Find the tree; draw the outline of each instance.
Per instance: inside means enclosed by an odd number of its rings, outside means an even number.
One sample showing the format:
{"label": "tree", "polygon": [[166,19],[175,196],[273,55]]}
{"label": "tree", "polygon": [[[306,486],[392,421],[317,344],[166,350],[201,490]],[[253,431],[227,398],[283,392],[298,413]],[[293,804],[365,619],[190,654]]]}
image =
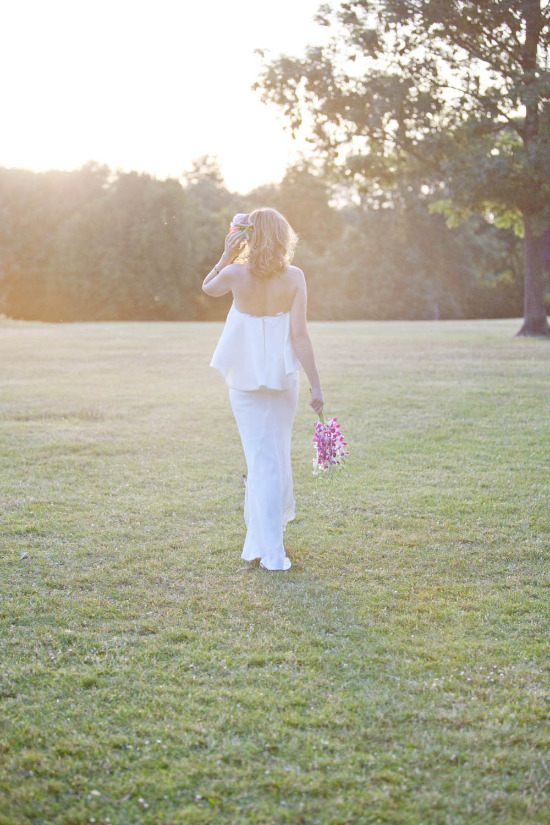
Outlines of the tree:
{"label": "tree", "polygon": [[66,221],[58,233],[51,266],[59,310],[63,318],[164,319],[195,318],[198,310],[195,297],[198,292],[197,275],[197,224],[194,206],[176,179],[158,180],[145,173],[119,173],[113,178],[101,198],[92,199]]}
{"label": "tree", "polygon": [[327,168],[355,181],[363,190],[378,194],[408,172],[422,176],[427,187],[440,192],[440,207],[456,220],[477,211],[500,226],[522,226],[525,253],[524,320],[520,335],[550,335],[546,311],[543,266],[543,232],[550,223],[550,73],[547,68],[550,49],[550,3],[546,0],[488,0],[482,4],[468,0],[350,0],[321,6],[317,18],[319,25],[331,27],[332,37],[325,46],[308,48],[303,58],[280,57],[267,61],[258,84],[264,101],[280,105],[293,131],[302,128],[305,110],[311,119],[311,139]]}
{"label": "tree", "polygon": [[277,198],[278,208],[287,218],[301,239],[315,251],[323,250],[333,242],[341,234],[341,222],[339,213],[330,206],[331,192],[326,182],[313,172],[306,163],[301,162],[288,168],[279,186]]}
{"label": "tree", "polygon": [[55,256],[58,235],[63,225],[89,203],[102,198],[108,185],[109,168],[90,161],[79,170],[73,171],[52,170],[36,174],[30,170],[0,168],[0,309],[16,317],[37,318],[57,317],[58,298],[55,273],[51,262]]}
{"label": "tree", "polygon": [[191,194],[208,210],[218,210],[228,205],[231,200],[231,194],[225,186],[222,172],[217,157],[204,155],[192,161],[191,169],[182,174],[182,181],[187,191]]}

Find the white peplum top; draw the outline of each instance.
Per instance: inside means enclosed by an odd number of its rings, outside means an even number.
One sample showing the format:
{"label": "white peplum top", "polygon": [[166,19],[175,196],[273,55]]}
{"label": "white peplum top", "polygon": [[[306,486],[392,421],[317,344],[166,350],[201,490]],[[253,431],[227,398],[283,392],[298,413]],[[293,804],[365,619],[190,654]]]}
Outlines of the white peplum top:
{"label": "white peplum top", "polygon": [[289,389],[294,385],[300,365],[293,348],[290,331],[290,312],[282,313],[272,316],[255,316],[238,311],[233,302],[227,317],[224,329],[212,358],[210,366],[218,370],[229,387],[240,390],[251,391],[264,387],[279,390]]}

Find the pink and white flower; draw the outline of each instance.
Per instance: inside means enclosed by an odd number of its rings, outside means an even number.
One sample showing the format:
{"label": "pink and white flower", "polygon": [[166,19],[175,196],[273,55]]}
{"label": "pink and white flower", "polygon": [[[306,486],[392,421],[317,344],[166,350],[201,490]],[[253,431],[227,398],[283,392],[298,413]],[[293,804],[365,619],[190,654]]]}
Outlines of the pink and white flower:
{"label": "pink and white flower", "polygon": [[229,232],[232,234],[240,233],[242,240],[248,240],[252,226],[249,222],[249,215],[244,213],[237,213],[233,218],[231,222]]}
{"label": "pink and white flower", "polygon": [[315,435],[313,441],[316,446],[317,455],[313,462],[314,466],[314,472],[333,470],[344,462],[344,457],[350,454],[347,449],[347,443],[343,438],[337,419],[333,418],[325,422],[323,416],[320,416],[320,420],[314,423],[315,431]]}

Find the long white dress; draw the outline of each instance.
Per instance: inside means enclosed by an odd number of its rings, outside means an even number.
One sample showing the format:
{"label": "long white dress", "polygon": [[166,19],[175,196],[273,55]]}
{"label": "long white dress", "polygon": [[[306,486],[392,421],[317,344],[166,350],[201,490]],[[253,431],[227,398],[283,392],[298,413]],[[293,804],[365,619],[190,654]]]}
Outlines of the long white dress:
{"label": "long white dress", "polygon": [[255,316],[240,312],[233,303],[228,315],[225,326],[210,365],[219,370],[229,388],[230,400],[238,427],[247,463],[247,478],[244,513],[247,530],[242,556],[247,562],[258,558],[265,568],[272,570],[287,570],[292,564],[286,554],[283,541],[284,527],[295,515],[291,461],[292,427],[298,401],[300,365],[292,346],[290,331],[290,312],[280,313],[274,316]]}

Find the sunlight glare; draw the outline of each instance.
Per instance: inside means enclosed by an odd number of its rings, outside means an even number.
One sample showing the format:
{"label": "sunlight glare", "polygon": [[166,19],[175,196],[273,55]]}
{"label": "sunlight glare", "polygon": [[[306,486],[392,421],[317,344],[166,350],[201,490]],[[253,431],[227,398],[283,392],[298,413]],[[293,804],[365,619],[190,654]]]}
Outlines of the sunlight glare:
{"label": "sunlight glare", "polygon": [[121,169],[147,171],[159,177],[179,177],[193,159],[205,154],[218,156],[229,187],[244,192],[256,185],[279,180],[288,164],[306,147],[292,140],[275,109],[264,106],[251,87],[261,67],[255,48],[271,49],[272,53],[301,54],[309,42],[320,41],[324,32],[311,21],[318,5],[317,0],[261,2],[239,6],[220,0],[193,4],[176,0],[137,2],[126,0],[88,2],[23,0],[4,11],[5,40],[0,60],[3,76],[10,79],[0,90],[5,128],[0,165],[33,168],[76,168],[90,159]]}

